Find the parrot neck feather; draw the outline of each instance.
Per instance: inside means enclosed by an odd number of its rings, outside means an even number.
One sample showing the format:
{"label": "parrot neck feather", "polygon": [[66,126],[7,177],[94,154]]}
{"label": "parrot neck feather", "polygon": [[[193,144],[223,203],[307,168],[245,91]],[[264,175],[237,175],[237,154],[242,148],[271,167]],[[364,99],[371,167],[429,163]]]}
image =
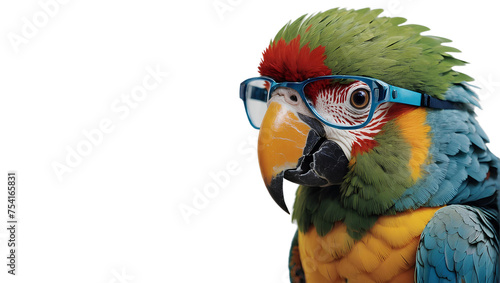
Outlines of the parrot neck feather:
{"label": "parrot neck feather", "polygon": [[391,110],[390,116],[395,118],[385,123],[378,134],[372,138],[377,144],[367,151],[352,156],[348,172],[340,186],[321,188],[302,187],[298,190],[293,217],[297,220],[300,231],[306,231],[311,224],[316,227],[318,234],[323,235],[329,232],[338,220],[344,223],[350,236],[358,240],[377,220],[379,216],[397,213],[394,207],[395,201],[402,196],[406,189],[414,185],[416,181],[421,175],[421,168],[427,160],[430,140],[428,134],[431,128],[425,124],[426,112],[425,108],[411,108],[400,108]]}

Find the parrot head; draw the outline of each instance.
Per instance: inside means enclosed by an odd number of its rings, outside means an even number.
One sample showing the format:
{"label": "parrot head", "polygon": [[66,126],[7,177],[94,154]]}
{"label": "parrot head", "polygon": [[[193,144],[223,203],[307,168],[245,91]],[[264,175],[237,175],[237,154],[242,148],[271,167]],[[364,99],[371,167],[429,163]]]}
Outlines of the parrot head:
{"label": "parrot head", "polygon": [[[466,75],[452,70],[453,66],[466,64],[446,53],[459,51],[441,44],[450,41],[444,38],[420,35],[428,28],[416,25],[401,25],[406,19],[400,18],[378,17],[382,10],[358,10],[332,9],[312,16],[303,16],[283,27],[265,50],[258,69],[261,77],[250,79],[242,83],[240,90],[250,121],[254,127],[259,128],[258,151],[259,163],[264,183],[277,204],[288,213],[283,194],[283,179],[299,184],[300,188],[308,188],[308,198],[317,201],[306,203],[296,200],[294,213],[306,213],[308,206],[324,206],[336,210],[337,220],[349,221],[349,215],[354,214],[361,218],[390,213],[403,193],[425,175],[422,168],[429,163],[429,151],[431,144],[431,129],[426,120],[427,106],[438,108],[453,108],[453,103],[446,101],[446,91],[453,85],[472,80]],[[311,224],[309,219],[303,225]]]}
{"label": "parrot head", "polygon": [[[272,92],[260,129],[258,144],[259,163],[264,181],[272,196],[279,206],[288,212],[283,196],[282,189],[283,178],[295,183],[309,187],[329,187],[333,190],[338,190],[348,172],[349,164],[354,161],[356,156],[373,148],[377,143],[375,138],[385,124],[394,117],[396,113],[389,113],[390,104],[385,104],[375,109],[374,114],[370,115],[371,103],[370,89],[367,84],[360,81],[346,83],[328,81],[309,84],[306,88],[308,93],[305,101],[296,90],[289,88],[278,88]],[[341,129],[328,126],[321,122],[321,117],[338,125],[347,127],[367,121],[368,124],[361,129]],[[308,108],[306,104],[313,107],[320,116],[316,117]],[[368,121],[368,116],[374,116]]]}

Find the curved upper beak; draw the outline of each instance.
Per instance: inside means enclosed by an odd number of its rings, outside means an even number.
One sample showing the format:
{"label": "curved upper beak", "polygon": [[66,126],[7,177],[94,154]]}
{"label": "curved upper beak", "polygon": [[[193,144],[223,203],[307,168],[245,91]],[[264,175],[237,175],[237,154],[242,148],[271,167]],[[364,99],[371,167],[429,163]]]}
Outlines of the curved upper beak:
{"label": "curved upper beak", "polygon": [[284,211],[289,212],[284,199],[283,190],[283,178],[295,183],[311,187],[325,187],[340,184],[347,171],[349,161],[340,146],[332,140],[326,139],[324,125],[316,119],[296,111],[301,106],[290,104],[287,98],[278,98],[271,100],[261,125],[258,140],[258,157],[262,176],[269,193],[275,201]]}
{"label": "curved upper beak", "polygon": [[299,118],[285,103],[274,101],[270,103],[261,125],[258,141],[258,154],[261,173],[267,188],[273,198],[282,209],[289,213],[285,203],[282,190],[284,171],[288,169],[292,169],[297,167],[298,161],[302,155],[306,142],[310,127],[302,121]]}

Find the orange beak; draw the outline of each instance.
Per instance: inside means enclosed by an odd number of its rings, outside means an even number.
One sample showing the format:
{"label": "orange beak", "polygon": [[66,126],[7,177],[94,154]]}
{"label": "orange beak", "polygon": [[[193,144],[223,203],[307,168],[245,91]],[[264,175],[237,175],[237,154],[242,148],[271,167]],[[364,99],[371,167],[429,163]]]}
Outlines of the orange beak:
{"label": "orange beak", "polygon": [[297,168],[299,158],[303,155],[303,151],[307,140],[308,134],[311,129],[307,124],[300,120],[298,116],[284,103],[273,101],[269,106],[261,124],[258,141],[258,154],[261,173],[266,186],[269,192],[277,204],[289,214],[283,195],[283,180],[285,170]]}

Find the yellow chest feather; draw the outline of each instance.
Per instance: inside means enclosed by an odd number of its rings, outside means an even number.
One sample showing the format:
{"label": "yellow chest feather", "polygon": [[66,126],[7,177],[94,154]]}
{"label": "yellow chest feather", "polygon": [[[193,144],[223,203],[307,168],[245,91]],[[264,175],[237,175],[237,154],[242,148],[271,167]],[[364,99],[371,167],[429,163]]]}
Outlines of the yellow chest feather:
{"label": "yellow chest feather", "polygon": [[360,241],[356,241],[348,235],[346,227],[343,223],[338,222],[328,234],[322,237],[317,234],[315,228],[311,228],[305,233],[299,233],[299,246],[300,256],[307,282],[343,282],[347,279],[349,283],[354,282],[413,282],[413,278],[416,252],[421,233],[434,214],[439,208],[422,208],[412,211],[400,213],[393,216],[384,216],[379,218],[375,224]]}

